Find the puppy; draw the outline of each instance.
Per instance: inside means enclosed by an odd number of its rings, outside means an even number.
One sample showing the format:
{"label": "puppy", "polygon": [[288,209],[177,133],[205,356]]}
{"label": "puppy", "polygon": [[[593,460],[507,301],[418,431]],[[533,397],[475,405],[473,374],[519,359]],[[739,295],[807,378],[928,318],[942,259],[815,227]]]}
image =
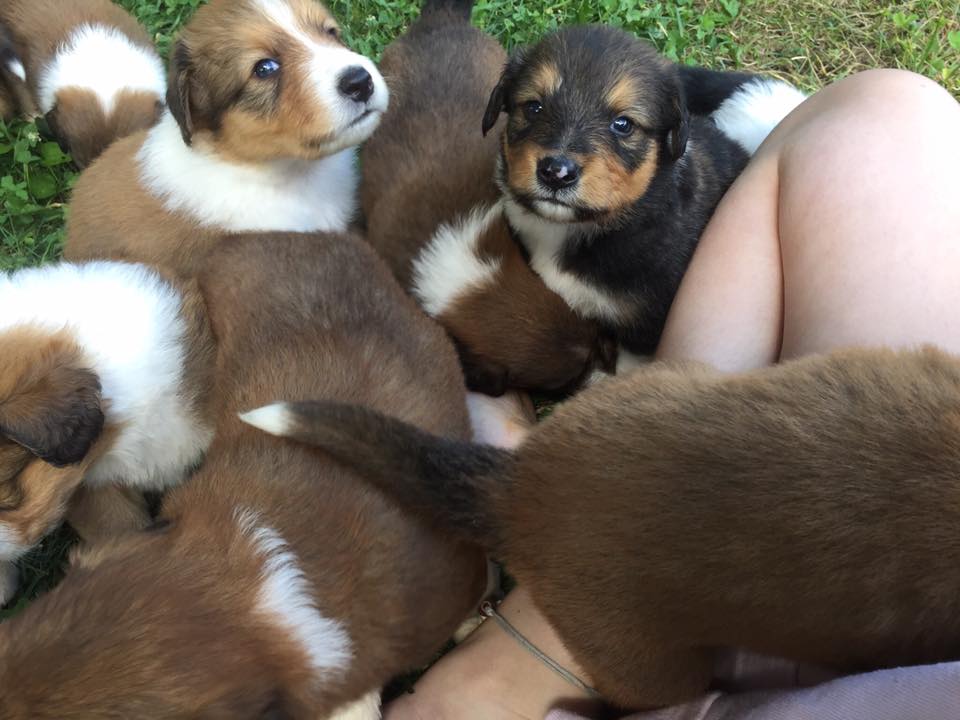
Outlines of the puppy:
{"label": "puppy", "polygon": [[185,277],[194,275],[204,254],[226,233],[252,231],[343,231],[355,212],[356,171],[353,147],[370,136],[388,103],[388,90],[372,62],[344,47],[336,21],[323,6],[310,0],[214,0],[198,10],[172,50],[167,110],[156,127],[118,143],[79,179],[73,193],[65,247],[67,259],[126,259],[164,266]]}
{"label": "puppy", "polygon": [[[51,130],[80,167],[86,167],[117,139],[152,126],[160,116],[165,89],[165,77],[163,65],[149,37],[132,16],[109,0],[6,0],[0,7],[0,20],[10,31],[20,63],[20,75],[29,88],[34,107],[44,116]],[[21,104],[20,114],[29,115],[32,109]]]}
{"label": "puppy", "polygon": [[[58,264],[0,277],[0,354],[4,359],[0,382],[0,560],[4,581],[0,587],[0,606],[9,599],[16,587],[12,563],[63,520],[74,493],[83,482],[87,487],[85,522],[79,521],[82,537],[97,532],[96,499],[116,484],[139,490],[160,490],[178,483],[201,458],[213,435],[208,393],[212,382],[213,341],[196,289],[168,281],[143,266],[101,262],[82,265]],[[109,515],[103,522],[116,523]]]}
{"label": "puppy", "polygon": [[280,405],[263,412],[265,429],[333,454],[412,509],[489,547],[527,588],[585,672],[607,698],[627,708],[684,702],[707,689],[714,650],[728,645],[822,665],[846,672],[960,658],[960,568],[955,528],[960,522],[960,361],[930,348],[917,352],[858,350],[805,359],[741,375],[724,375],[699,366],[654,366],[585,390],[538,426],[515,453],[439,439],[366,409],[326,403]]}
{"label": "puppy", "polygon": [[631,34],[611,27],[585,26],[562,30],[512,57],[491,97],[482,123],[485,133],[493,129],[502,111],[508,114],[497,175],[510,224],[529,253],[531,266],[579,315],[600,322],[631,354],[648,355],[654,351],[674,296],[701,233],[721,197],[745,165],[749,156],[739,144],[721,132],[710,118],[690,114],[677,68]]}
{"label": "puppy", "polygon": [[381,65],[391,91],[391,106],[382,125],[363,149],[361,195],[369,242],[384,256],[396,276],[457,342],[470,389],[498,396],[509,388],[561,392],[577,384],[610,345],[602,342],[596,324],[579,317],[532,272],[506,225],[494,178],[498,139],[481,135],[477,124],[507,56],[495,39],[468,25],[473,0],[429,0],[408,32],[387,47]]}
{"label": "puppy", "polygon": [[236,237],[218,246],[198,280],[218,343],[216,366],[216,436],[199,471],[187,483],[169,491],[155,526],[82,551],[62,584],[0,628],[0,719],[91,717],[243,719],[280,718],[372,720],[379,717],[379,688],[394,674],[426,663],[479,600],[487,577],[483,553],[407,513],[356,474],[311,448],[267,436],[242,422],[236,414],[287,397],[359,402],[459,442],[470,436],[464,386],[455,353],[441,329],[420,313],[366,243],[345,234]]}

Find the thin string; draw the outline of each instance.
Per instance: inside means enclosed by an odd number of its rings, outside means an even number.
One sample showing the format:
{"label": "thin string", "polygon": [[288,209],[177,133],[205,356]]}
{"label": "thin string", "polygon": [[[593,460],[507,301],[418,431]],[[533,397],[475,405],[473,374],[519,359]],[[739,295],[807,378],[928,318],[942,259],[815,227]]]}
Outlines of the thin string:
{"label": "thin string", "polygon": [[567,682],[576,687],[591,697],[600,698],[600,694],[575,675],[563,667],[544,653],[532,643],[499,613],[491,602],[485,600],[480,606],[480,611],[483,616],[494,619],[500,627],[530,653]]}

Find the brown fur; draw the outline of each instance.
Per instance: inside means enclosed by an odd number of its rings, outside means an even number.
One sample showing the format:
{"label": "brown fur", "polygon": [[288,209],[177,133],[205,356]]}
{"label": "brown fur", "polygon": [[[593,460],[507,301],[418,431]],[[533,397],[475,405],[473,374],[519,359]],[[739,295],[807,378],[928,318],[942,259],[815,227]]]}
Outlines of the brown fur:
{"label": "brown fur", "polygon": [[[94,23],[115,28],[137,45],[155,53],[150,37],[131,15],[110,0],[6,0],[0,7],[0,22],[6,24],[13,36],[18,56],[22,59],[34,105],[38,105],[38,83],[46,65],[55,55],[59,47],[75,28],[84,24]],[[80,167],[86,167],[115,140],[153,125],[158,119],[164,99],[149,92],[122,92],[117,96],[115,108],[107,118],[94,93],[76,88],[64,88],[57,95],[56,104],[47,117],[52,130]],[[28,114],[32,109],[21,107],[21,113]]]}
{"label": "brown fur", "polygon": [[111,259],[141,262],[170,269],[182,277],[191,277],[196,274],[206,254],[223,235],[220,229],[201,226],[183,214],[173,214],[167,211],[161,202],[142,186],[135,157],[145,138],[142,132],[118,142],[97,162],[82,174],[73,191],[64,254],[66,259],[73,261],[107,257]]}
{"label": "brown fur", "polygon": [[[172,52],[168,93],[169,106],[186,143],[223,160],[240,164],[311,161],[328,154],[322,144],[330,139],[331,121],[329,112],[306,85],[304,59],[295,42],[265,19],[252,0],[214,0],[201,7],[183,31]],[[116,144],[94,165],[81,175],[73,191],[64,254],[70,260],[107,258],[142,262],[167,268],[182,277],[194,277],[207,254],[228,230],[182,211],[172,212],[142,183],[142,170],[138,155],[147,137],[142,132]],[[302,32],[332,47],[341,45],[336,22],[323,5],[309,0],[286,0]],[[283,54],[283,81],[266,83],[252,78],[252,69],[259,60]]]}
{"label": "brown fur", "polygon": [[600,150],[590,157],[579,157],[575,154],[570,155],[580,163],[584,171],[580,194],[583,201],[592,207],[607,207],[609,212],[617,213],[630,206],[645,194],[659,167],[659,152],[655,144],[644,157],[643,161],[633,170],[625,167],[615,154]]}
{"label": "brown fur", "polygon": [[[191,481],[169,493],[156,526],[80,553],[65,582],[15,619],[0,626],[0,686],[18,690],[6,694],[0,712],[2,720],[108,716],[149,718],[326,718],[336,709],[385,683],[392,675],[427,661],[478,600],[487,569],[481,553],[410,517],[356,475],[318,452],[260,434],[237,419],[237,414],[283,397],[322,397],[359,402],[449,437],[465,439],[470,433],[461,374],[448,340],[403,294],[383,264],[356,238],[341,235],[289,236],[234,238],[214,252],[199,280],[219,344],[217,364],[218,432],[205,463]],[[348,672],[318,681],[288,631],[254,609],[265,569],[235,517],[245,509],[258,513],[257,524],[271,527],[285,539],[309,583],[318,611],[343,623],[351,638],[353,655]]]}
{"label": "brown fur", "polygon": [[[666,705],[690,699],[708,689],[714,649],[731,646],[827,666],[843,672],[960,659],[960,487],[960,359],[930,348],[921,351],[855,350],[803,359],[741,375],[725,375],[695,364],[658,364],[586,390],[537,427],[515,453],[441,442],[358,408],[317,404],[297,409],[289,435],[332,453],[412,508],[489,545],[531,595],[590,679],[607,698],[626,707]],[[432,457],[429,468],[406,458]]]}
{"label": "brown fur", "polygon": [[[391,88],[391,106],[381,127],[363,149],[361,195],[369,239],[404,285],[410,288],[412,263],[441,225],[452,222],[475,208],[492,204],[499,194],[493,180],[498,144],[494,134],[484,138],[477,123],[507,56],[498,42],[440,6],[429,11],[385,51],[381,67]],[[501,269],[492,285],[471,289],[437,319],[458,343],[470,388],[492,394],[502,394],[508,387],[549,391],[567,389],[593,367],[593,361],[607,352],[594,324],[580,319],[530,270],[504,224],[500,222],[482,243],[485,257],[501,260]]]}
{"label": "brown fur", "polygon": [[[171,56],[170,83],[171,107],[183,127],[185,139],[192,143],[194,136],[213,144],[220,155],[239,162],[259,162],[282,158],[315,159],[324,155],[318,148],[331,139],[333,127],[328,110],[315,99],[309,79],[308,57],[303,54],[301,45],[262,15],[251,0],[215,0],[199,10],[183,32]],[[288,3],[301,31],[322,44],[341,46],[336,21],[324,6],[310,0],[293,0]],[[272,83],[250,83],[250,71],[259,59],[283,55],[283,80],[278,96]],[[240,104],[236,100],[241,91],[247,92]]]}
{"label": "brown fur", "polygon": [[412,263],[440,225],[451,222],[480,204],[492,204],[499,195],[493,179],[498,147],[496,137],[483,138],[477,122],[506,59],[506,53],[495,39],[441,9],[418,20],[405,35],[391,43],[384,52],[381,68],[391,90],[391,104],[381,126],[362,149],[363,175],[360,192],[369,243],[382,255],[403,285],[409,287]]}
{"label": "brown fur", "polygon": [[[131,490],[108,487],[88,489],[73,499],[86,474],[114,445],[121,427],[104,421],[107,408],[101,396],[100,380],[69,329],[55,332],[24,325],[0,332],[0,354],[5,359],[0,379],[0,531],[12,537],[24,551],[36,544],[68,516],[85,541],[107,536],[120,529],[141,528],[149,518],[142,496]],[[213,343],[202,300],[194,284],[179,284],[183,299],[181,313],[188,337],[184,373],[187,383],[182,389],[183,401],[192,405],[200,415],[209,415],[213,367]]]}
{"label": "brown fur", "polygon": [[490,283],[470,289],[437,318],[458,343],[466,375],[474,389],[496,396],[511,388],[561,394],[576,389],[596,365],[612,372],[616,355],[616,347],[598,334],[596,326],[579,318],[560,297],[548,289],[530,267],[512,237],[506,219],[501,216],[478,241],[479,257],[486,261],[497,261],[501,267]]}

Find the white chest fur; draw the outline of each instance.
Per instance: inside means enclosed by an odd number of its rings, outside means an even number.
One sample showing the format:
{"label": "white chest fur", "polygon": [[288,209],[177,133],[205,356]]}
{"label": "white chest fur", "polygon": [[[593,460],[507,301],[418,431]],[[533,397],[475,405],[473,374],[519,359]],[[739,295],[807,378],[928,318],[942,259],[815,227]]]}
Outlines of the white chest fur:
{"label": "white chest fur", "polygon": [[113,447],[91,470],[85,481],[92,484],[115,482],[145,488],[161,488],[179,482],[188,468],[199,461],[212,438],[212,429],[197,419],[183,370],[188,330],[181,315],[181,299],[178,293],[156,273],[140,265],[96,261],[85,265],[60,264],[22,271],[8,277],[0,277],[0,332],[19,325],[55,331],[66,329],[73,334],[101,381],[106,423],[121,428]]}
{"label": "white chest fur", "polygon": [[168,211],[187,215],[200,225],[236,232],[275,231],[303,232],[344,231],[356,213],[357,171],[355,165],[355,152],[352,148],[315,161],[292,160],[253,165],[230,163],[198,147],[188,147],[183,141],[180,130],[168,111],[149,133],[137,157],[142,181],[149,192],[159,199]]}
{"label": "white chest fur", "polygon": [[629,304],[596,286],[587,283],[577,276],[562,269],[559,263],[559,257],[575,226],[547,221],[531,213],[508,198],[505,202],[505,210],[509,221],[530,255],[530,265],[540,276],[548,287],[562,297],[573,310],[585,317],[619,323],[629,316]]}

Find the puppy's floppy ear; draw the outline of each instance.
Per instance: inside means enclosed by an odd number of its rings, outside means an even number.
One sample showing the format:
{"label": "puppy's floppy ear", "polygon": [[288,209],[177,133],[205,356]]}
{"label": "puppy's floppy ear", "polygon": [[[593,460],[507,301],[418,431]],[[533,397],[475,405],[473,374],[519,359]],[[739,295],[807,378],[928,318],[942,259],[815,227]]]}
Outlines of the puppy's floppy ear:
{"label": "puppy's floppy ear", "polygon": [[672,159],[677,161],[685,152],[689,136],[690,116],[683,89],[677,79],[674,86],[675,90],[671,102],[671,114],[672,122],[668,137],[668,143]]}
{"label": "puppy's floppy ear", "polygon": [[171,53],[167,94],[166,99],[167,105],[180,128],[185,143],[189,146],[192,141],[194,127],[193,120],[193,110],[191,106],[192,62],[191,53],[185,41],[182,39],[177,41]]}
{"label": "puppy's floppy ear", "polygon": [[512,92],[514,82],[519,71],[526,60],[528,51],[524,48],[518,48],[512,53],[502,74],[490,97],[483,119],[482,129],[484,137],[495,126],[501,113],[507,110],[509,97]]}
{"label": "puppy's floppy ear", "polygon": [[10,397],[0,401],[0,435],[21,446],[40,459],[56,467],[61,467],[77,463],[84,459],[103,429],[104,419],[101,403],[101,388],[99,380],[93,372],[68,364],[54,364],[29,380]]}

